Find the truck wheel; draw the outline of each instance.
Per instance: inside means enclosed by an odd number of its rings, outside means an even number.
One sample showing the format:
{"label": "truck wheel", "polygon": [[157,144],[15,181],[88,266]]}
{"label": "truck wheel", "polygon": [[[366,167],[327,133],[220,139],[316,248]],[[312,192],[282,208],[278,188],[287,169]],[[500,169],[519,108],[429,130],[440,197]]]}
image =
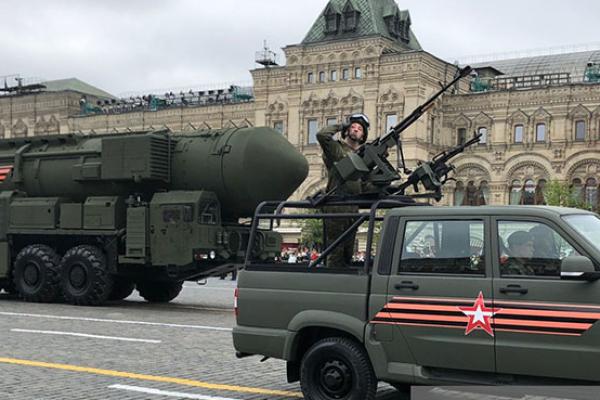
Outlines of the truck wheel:
{"label": "truck wheel", "polygon": [[149,302],[164,303],[172,300],[178,296],[181,291],[183,286],[183,282],[170,282],[148,281],[139,281],[136,286],[140,296]]}
{"label": "truck wheel", "polygon": [[108,297],[108,300],[122,300],[126,298],[132,294],[134,290],[135,286],[134,282],[126,278],[118,277],[114,281],[113,287]]}
{"label": "truck wheel", "polygon": [[302,391],[306,400],[373,400],[376,394],[377,386],[377,380],[366,352],[362,346],[351,339],[340,337],[329,337],[321,340],[314,344],[305,354],[301,362],[300,381]]}
{"label": "truck wheel", "polygon": [[79,305],[99,305],[107,300],[113,286],[114,279],[107,269],[105,256],[101,250],[94,246],[88,245],[82,245],[70,248],[63,257],[60,265],[61,271],[61,284],[64,296],[66,301],[72,304]]}
{"label": "truck wheel", "polygon": [[34,302],[52,302],[57,298],[60,289],[59,282],[58,266],[60,259],[51,247],[41,244],[25,246],[18,254],[14,262],[13,281],[14,287],[17,292],[25,301]]}

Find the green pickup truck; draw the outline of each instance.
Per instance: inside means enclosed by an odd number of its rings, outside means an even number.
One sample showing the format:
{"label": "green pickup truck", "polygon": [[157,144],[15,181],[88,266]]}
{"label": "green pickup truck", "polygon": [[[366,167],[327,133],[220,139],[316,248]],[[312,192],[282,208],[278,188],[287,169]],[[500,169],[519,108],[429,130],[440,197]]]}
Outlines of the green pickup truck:
{"label": "green pickup truck", "polygon": [[237,324],[232,333],[238,357],[257,355],[285,360],[289,382],[299,380],[306,399],[375,399],[378,381],[388,382],[398,388],[428,384],[581,384],[600,381],[600,281],[600,218],[594,213],[573,209],[541,206],[437,207],[409,206],[389,209],[383,218],[379,237],[363,263],[352,263],[344,268],[327,267],[325,259],[310,263],[286,264],[276,261],[247,259],[239,277],[236,299]]}

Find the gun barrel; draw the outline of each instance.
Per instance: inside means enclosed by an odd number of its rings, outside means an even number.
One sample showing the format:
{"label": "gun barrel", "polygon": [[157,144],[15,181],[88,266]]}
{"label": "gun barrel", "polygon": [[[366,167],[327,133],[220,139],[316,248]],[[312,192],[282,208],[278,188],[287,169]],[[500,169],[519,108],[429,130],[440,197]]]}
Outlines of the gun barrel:
{"label": "gun barrel", "polygon": [[447,90],[454,85],[461,79],[469,74],[472,70],[471,66],[466,66],[458,71],[458,73],[455,78],[444,86],[424,103],[418,107],[409,115],[393,127],[391,131],[380,139],[380,142],[385,142],[389,137],[396,136],[406,129],[433,106],[435,100]]}

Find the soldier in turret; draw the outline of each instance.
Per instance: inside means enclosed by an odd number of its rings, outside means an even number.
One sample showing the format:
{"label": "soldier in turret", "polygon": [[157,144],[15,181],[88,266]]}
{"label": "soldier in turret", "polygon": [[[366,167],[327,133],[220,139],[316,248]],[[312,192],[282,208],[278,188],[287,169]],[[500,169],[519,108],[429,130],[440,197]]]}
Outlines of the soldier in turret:
{"label": "soldier in turret", "polygon": [[[337,175],[334,164],[356,150],[366,142],[368,136],[369,120],[364,114],[352,114],[346,123],[325,127],[317,133],[317,139],[323,151],[323,160],[328,172],[327,192],[334,189],[339,196],[361,194],[365,189],[364,184],[360,180],[343,182]],[[354,250],[356,231],[339,245],[328,255],[326,265],[330,267],[342,267],[350,264]],[[327,246],[337,239],[354,222],[352,218],[337,218],[324,220],[325,240]],[[357,206],[324,206],[324,213],[351,213],[359,211]],[[340,140],[334,139],[334,135],[340,131],[341,135]]]}

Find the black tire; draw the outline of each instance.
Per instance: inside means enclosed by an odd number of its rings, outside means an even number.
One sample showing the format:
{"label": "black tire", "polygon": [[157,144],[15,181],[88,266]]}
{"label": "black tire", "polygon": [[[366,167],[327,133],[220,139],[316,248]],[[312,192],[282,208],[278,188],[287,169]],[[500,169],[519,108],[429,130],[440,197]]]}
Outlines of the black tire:
{"label": "black tire", "polygon": [[69,303],[77,305],[101,305],[107,300],[112,290],[114,279],[112,275],[108,272],[105,255],[99,248],[89,245],[79,245],[68,250],[61,260],[61,286],[65,300]]}
{"label": "black tire", "polygon": [[133,292],[135,288],[135,283],[129,279],[120,277],[115,277],[113,287],[108,297],[110,301],[122,300],[130,296]]}
{"label": "black tire", "polygon": [[344,337],[331,337],[323,339],[312,345],[302,358],[300,372],[300,383],[305,399],[310,400],[374,400],[377,389],[377,380],[367,354],[363,347],[355,341]]}
{"label": "black tire", "polygon": [[137,283],[136,287],[141,297],[143,297],[146,301],[156,303],[166,303],[176,298],[182,290],[183,282],[179,281],[179,282],[141,281]]}
{"label": "black tire", "polygon": [[[14,263],[13,278],[13,288],[23,300],[30,302],[51,302],[57,299],[60,292],[59,277],[59,265],[60,259],[53,249],[46,245],[41,244],[27,245],[18,253]],[[5,288],[10,294],[11,287],[10,285]]]}

